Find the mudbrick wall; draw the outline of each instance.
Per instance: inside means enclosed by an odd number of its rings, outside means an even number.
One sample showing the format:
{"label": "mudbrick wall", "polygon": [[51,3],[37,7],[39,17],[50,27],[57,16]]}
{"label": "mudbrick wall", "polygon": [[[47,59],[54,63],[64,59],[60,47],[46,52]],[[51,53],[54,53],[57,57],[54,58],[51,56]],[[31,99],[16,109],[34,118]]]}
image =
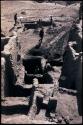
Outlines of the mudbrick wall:
{"label": "mudbrick wall", "polygon": [[[11,37],[9,39],[7,43],[8,44],[5,44],[2,50],[3,50],[1,53],[2,58],[0,59],[2,59],[1,62],[2,69],[1,70],[2,75],[1,79],[2,87],[1,85],[2,91],[2,97],[7,96],[9,96],[11,92],[13,92],[12,90],[13,86],[15,83],[16,82],[18,73],[17,68],[17,62],[18,64],[17,60],[18,62],[17,58],[18,54],[17,37],[17,35],[14,31],[14,35]],[[4,37],[4,41],[7,41],[6,37],[5,39]]]}
{"label": "mudbrick wall", "polygon": [[5,60],[2,56],[1,61],[1,96],[3,99],[6,91],[5,89],[4,91],[5,85]]}

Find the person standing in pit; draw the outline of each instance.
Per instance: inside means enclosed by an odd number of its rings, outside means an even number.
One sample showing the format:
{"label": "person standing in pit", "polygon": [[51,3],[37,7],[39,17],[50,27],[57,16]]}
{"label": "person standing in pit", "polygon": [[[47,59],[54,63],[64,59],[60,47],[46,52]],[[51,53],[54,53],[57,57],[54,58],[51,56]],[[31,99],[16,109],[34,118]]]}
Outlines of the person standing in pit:
{"label": "person standing in pit", "polygon": [[54,24],[52,16],[50,16],[50,20],[51,26],[54,30],[54,27],[57,25]]}
{"label": "person standing in pit", "polygon": [[15,25],[14,23],[15,27],[17,23],[17,12],[14,16]]}
{"label": "person standing in pit", "polygon": [[41,45],[44,35],[44,29],[42,27],[39,33],[39,37],[40,37],[38,45],[37,44],[36,48],[39,48]]}
{"label": "person standing in pit", "polygon": [[53,20],[51,15],[50,18],[51,26],[53,24]]}
{"label": "person standing in pit", "polygon": [[39,33],[40,40],[38,41],[41,41],[41,44],[44,36],[44,29],[42,27]]}

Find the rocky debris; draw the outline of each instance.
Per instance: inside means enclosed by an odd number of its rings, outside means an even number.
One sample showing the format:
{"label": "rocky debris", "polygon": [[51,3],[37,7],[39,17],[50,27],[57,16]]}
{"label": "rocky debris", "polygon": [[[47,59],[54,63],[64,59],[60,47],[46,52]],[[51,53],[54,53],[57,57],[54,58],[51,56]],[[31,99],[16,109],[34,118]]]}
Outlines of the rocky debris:
{"label": "rocky debris", "polygon": [[63,120],[62,117],[59,117],[58,120],[59,123],[62,123]]}
{"label": "rocky debris", "polygon": [[66,93],[70,95],[76,96],[77,95],[77,91],[76,90],[68,89],[61,87],[59,87],[59,92],[62,93]]}

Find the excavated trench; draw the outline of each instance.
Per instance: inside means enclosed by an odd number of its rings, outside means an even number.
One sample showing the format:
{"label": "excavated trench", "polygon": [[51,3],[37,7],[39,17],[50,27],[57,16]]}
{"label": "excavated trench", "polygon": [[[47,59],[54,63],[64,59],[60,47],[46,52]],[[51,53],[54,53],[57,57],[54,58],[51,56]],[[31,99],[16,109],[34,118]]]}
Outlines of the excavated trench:
{"label": "excavated trench", "polygon": [[46,59],[45,59],[41,56],[28,56],[28,58],[23,60],[23,64],[25,68],[26,73],[25,74],[24,80],[25,84],[33,84],[33,79],[36,78],[38,79],[39,84],[41,84],[45,83],[43,84],[52,83],[52,78],[48,73],[46,67]]}
{"label": "excavated trench", "polygon": [[[45,63],[43,68],[42,66],[41,61],[42,54],[43,55],[44,55],[42,47],[39,48],[41,49],[35,49],[37,51],[32,51],[34,50],[33,48],[29,51],[32,53],[31,56],[34,56],[29,58],[32,58],[30,59],[26,59],[22,60],[21,57],[20,53],[19,55],[20,49],[18,45],[19,41],[18,43],[16,39],[14,42],[16,43],[14,43],[15,45],[12,44],[13,43],[13,39],[11,38],[9,39],[12,39],[12,42],[10,42],[9,47],[11,43],[13,46],[13,47],[10,52],[9,57],[7,56],[2,56],[4,57],[6,61],[5,70],[5,78],[7,82],[8,83],[4,83],[6,86],[8,94],[7,92],[6,96],[26,96],[31,94],[32,88],[22,88],[24,87],[19,84],[19,83],[16,85],[18,77],[19,77],[19,73],[18,73],[19,71],[17,69],[17,65],[19,68],[18,64],[19,65],[23,67],[24,65],[24,79],[23,77],[22,82],[24,81],[23,85],[24,84],[33,84],[33,79],[36,78],[38,79],[39,83],[51,83],[53,82],[53,78],[48,74],[46,73],[48,72],[45,66]],[[47,62],[51,65],[51,67],[55,66],[60,67],[58,66],[62,67],[66,66],[63,63],[63,59],[60,55],[55,52],[55,55],[52,56],[54,56],[54,60],[51,60]],[[76,89],[75,86],[75,82],[73,82],[71,87],[70,85],[69,87],[66,85],[61,83],[61,85],[59,82],[60,87],[62,87],[70,89]],[[2,50],[4,50],[4,47],[6,43],[8,46],[8,40],[5,40],[4,45],[2,43]],[[69,31],[71,32],[67,31],[69,34],[70,32],[69,40],[71,40],[72,39],[71,30]],[[63,41],[62,37],[56,40],[57,41]],[[53,46],[51,46],[49,49],[51,51],[53,50],[51,49],[56,49],[51,47]],[[65,42],[67,42],[66,40],[68,40],[68,36],[66,32],[67,37],[65,40]],[[60,50],[60,48],[57,43],[55,47],[59,47]],[[48,59],[47,55],[45,55],[45,58]],[[39,50],[39,51],[40,52],[38,56],[38,51]],[[11,57],[12,55],[12,59],[11,61]],[[30,53],[28,54],[30,55]],[[23,61],[23,65],[22,63]],[[65,38],[65,35],[64,36]],[[44,48],[44,45],[43,46]],[[47,49],[48,51],[48,48]]]}
{"label": "excavated trench", "polygon": [[[59,30],[57,30],[58,26],[56,27],[55,32],[51,31],[45,32],[47,36],[45,36],[45,40],[42,45],[43,46],[38,47],[38,38],[36,39],[38,31],[36,33],[32,31],[34,28],[38,28],[33,24],[34,25],[29,24],[31,25],[25,25],[26,28],[19,34],[21,30],[20,28],[17,28],[17,32],[15,32],[13,36],[5,39],[6,40],[2,39],[1,44],[1,63],[2,61],[1,68],[1,96],[3,100],[6,97],[27,97],[28,99],[26,102],[28,101],[27,106],[23,105],[22,104],[22,100],[20,101],[21,105],[16,105],[15,101],[15,106],[11,106],[6,102],[7,108],[6,106],[2,106],[2,114],[10,115],[8,113],[10,112],[11,115],[12,110],[14,110],[12,114],[18,113],[27,115],[27,119],[32,120],[30,121],[37,119],[36,121],[40,120],[39,119],[48,121],[49,120],[51,125],[52,123],[57,124],[62,123],[69,124],[69,122],[73,120],[69,119],[75,116],[73,112],[77,112],[72,108],[76,106],[73,101],[76,103],[74,99],[74,95],[77,96],[77,102],[79,112],[80,115],[82,115],[82,92],[81,94],[82,86],[82,79],[81,81],[82,76],[81,72],[82,68],[82,61],[80,58],[76,60],[74,60],[74,56],[72,59],[72,51],[68,50],[67,52],[67,43],[70,41],[81,41],[80,39],[75,32],[75,28],[73,31],[70,26],[66,27],[67,26],[61,26],[64,24],[60,24]],[[77,44],[77,45],[74,49],[75,51],[79,53],[82,51],[81,46],[81,44]],[[48,24],[50,23],[42,22],[45,23],[46,28],[50,25]],[[27,54],[23,51],[29,48],[29,50]],[[29,46],[32,44],[34,45],[35,42],[35,47]],[[12,100],[9,99],[10,103]],[[27,56],[23,56],[23,54],[25,55]],[[67,116],[69,116],[68,118],[67,120]],[[50,28],[47,29],[50,30]],[[4,34],[3,37],[5,37]],[[75,94],[74,92],[75,89]],[[21,118],[22,120],[22,115]]]}
{"label": "excavated trench", "polygon": [[[2,57],[4,57],[6,61],[5,68],[5,73],[4,71],[5,77],[5,81],[4,85],[5,85],[2,91],[6,91],[5,94],[5,96],[27,96],[31,94],[32,88],[33,87],[26,89],[28,88],[24,88],[18,84],[17,86],[16,83],[18,78],[16,73],[19,71],[15,71],[17,67],[15,65],[17,65],[19,64],[17,63],[21,61],[21,57],[20,54],[19,54],[16,52],[15,53],[14,55],[14,51],[16,51],[17,48],[13,48],[15,49],[11,51],[9,55],[7,57],[7,54],[3,55],[5,54],[2,54]],[[36,78],[38,79],[39,83],[40,83],[44,84],[43,83],[47,84],[49,83],[53,83],[53,78],[48,74],[47,73],[44,68],[45,68],[45,63],[43,68],[42,66],[41,63],[41,57],[42,57],[41,55],[38,59],[37,56],[38,55],[34,56],[30,59],[23,60],[23,64],[24,68],[27,73],[25,73],[24,80],[24,84],[33,84],[33,79]],[[55,65],[60,66],[62,65],[62,62],[59,63],[59,60],[57,64],[57,61],[55,62],[52,61],[51,63],[50,61],[51,65]],[[15,40],[16,43],[15,43],[17,47],[17,43]],[[59,55],[56,55],[56,59],[57,57]],[[12,63],[16,63],[14,65]],[[5,87],[6,89],[6,90],[4,89]],[[7,44],[8,46],[8,41]],[[12,56],[12,61],[11,59]],[[14,47],[16,46],[12,46]],[[11,52],[13,51],[13,53]]]}
{"label": "excavated trench", "polygon": [[[77,90],[78,92],[77,99],[79,114],[82,115],[81,108],[82,107],[81,102],[81,97],[80,99],[81,92],[79,91],[83,88],[80,86],[79,88],[78,84],[78,80],[79,81],[81,76],[78,75],[77,82],[75,80],[75,76],[73,81],[73,83],[71,79],[65,81],[64,77],[63,77],[62,81],[60,81],[62,76],[65,76],[65,72],[72,71],[67,69],[68,67],[70,70],[71,66],[72,62],[71,60],[71,56],[70,55],[70,60],[64,60],[66,54],[67,57],[70,52],[69,52],[61,56],[60,53],[58,55],[57,53],[53,54],[54,59],[50,60],[48,59],[48,55],[46,59],[45,57],[40,47],[40,49],[34,48],[36,49],[30,49],[29,53],[25,54],[24,58],[22,58],[20,51],[21,47],[19,48],[18,42],[19,42],[16,36],[13,36],[13,38],[11,37],[7,45],[4,45],[4,52],[2,52],[2,56],[5,60],[4,64],[1,66],[3,66],[2,73],[3,77],[2,78],[2,97],[12,97],[10,96],[17,97],[29,97],[26,114],[30,120],[32,120],[36,118],[36,116],[40,115],[42,110],[43,110],[46,112],[44,118],[49,120],[50,118],[53,122],[53,117],[51,117],[51,113],[58,114],[57,108],[58,108],[59,103],[58,92],[66,93],[69,95],[70,93],[73,97],[74,94],[76,97],[76,92],[75,95],[73,90]],[[62,119],[66,124],[67,122],[61,115]],[[62,38],[58,40],[60,41],[58,42],[63,41]],[[53,48],[54,50],[58,45],[54,47]],[[71,61],[71,62],[71,63],[68,64],[68,61]],[[80,60],[79,63],[77,62],[81,67],[80,62]],[[10,51],[6,51],[7,48]],[[65,89],[61,89],[63,88],[67,88],[67,90]],[[21,72],[23,74],[20,74],[20,70]],[[52,53],[52,47],[50,50],[51,50]],[[68,40],[68,38],[64,40]],[[80,68],[79,71],[80,73]],[[59,119],[58,122],[59,124]],[[38,52],[39,50],[39,54]],[[23,67],[23,71],[22,69]],[[70,83],[71,81],[71,85]]]}

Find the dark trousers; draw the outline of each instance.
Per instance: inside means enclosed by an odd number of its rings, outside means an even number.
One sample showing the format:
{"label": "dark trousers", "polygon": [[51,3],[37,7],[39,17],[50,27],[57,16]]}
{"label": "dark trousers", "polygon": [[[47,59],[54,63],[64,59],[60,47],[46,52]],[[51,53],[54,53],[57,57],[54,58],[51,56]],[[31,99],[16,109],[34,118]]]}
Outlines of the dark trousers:
{"label": "dark trousers", "polygon": [[38,41],[42,42],[43,38],[44,37],[40,37],[40,40]]}
{"label": "dark trousers", "polygon": [[15,19],[15,27],[17,23],[17,19]]}

